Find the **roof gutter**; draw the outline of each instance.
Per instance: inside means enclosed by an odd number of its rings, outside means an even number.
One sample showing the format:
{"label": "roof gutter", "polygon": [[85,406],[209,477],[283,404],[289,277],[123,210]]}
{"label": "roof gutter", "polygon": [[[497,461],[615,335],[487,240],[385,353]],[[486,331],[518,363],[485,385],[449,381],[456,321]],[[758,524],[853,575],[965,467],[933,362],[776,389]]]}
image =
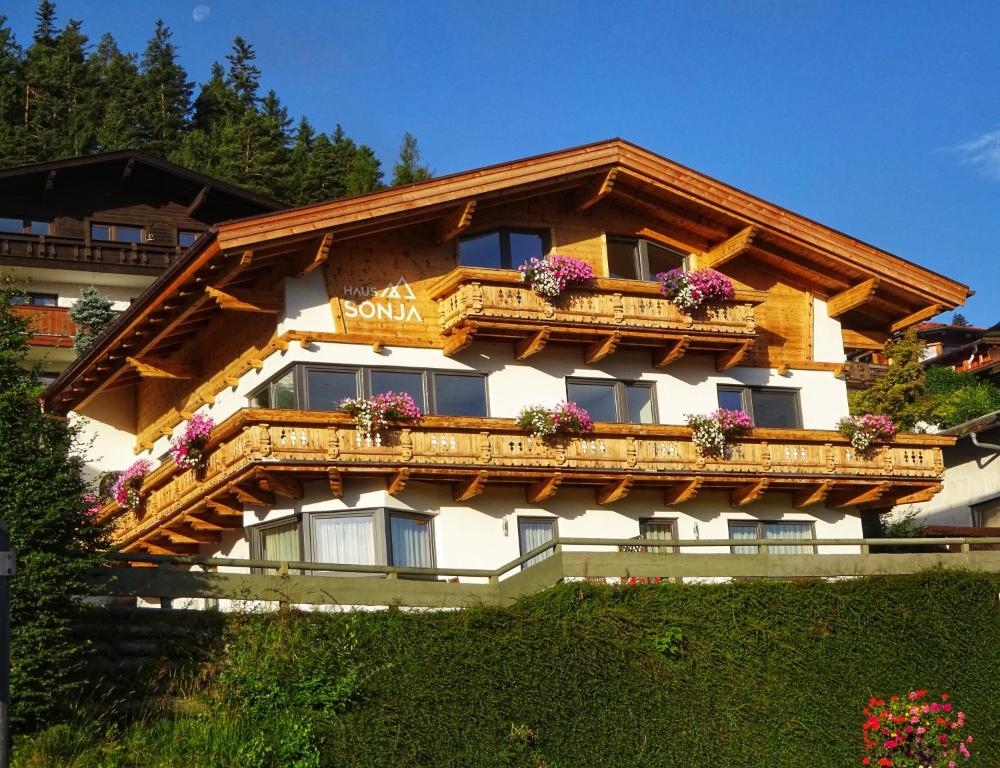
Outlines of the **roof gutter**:
{"label": "roof gutter", "polygon": [[973,445],[979,448],[1000,452],[1000,445],[991,443],[984,443],[979,441],[977,432],[974,431],[969,433],[970,438]]}

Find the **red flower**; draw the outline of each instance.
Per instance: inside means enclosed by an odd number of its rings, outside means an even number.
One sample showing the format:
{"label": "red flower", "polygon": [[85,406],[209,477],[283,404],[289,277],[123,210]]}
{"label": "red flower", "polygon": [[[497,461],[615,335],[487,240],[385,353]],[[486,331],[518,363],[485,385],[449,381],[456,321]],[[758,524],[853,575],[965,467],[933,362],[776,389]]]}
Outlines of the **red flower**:
{"label": "red flower", "polygon": [[949,697],[947,693],[942,693],[940,696],[940,697],[943,701],[947,701]]}
{"label": "red flower", "polygon": [[879,762],[879,766],[891,766],[894,764],[890,758],[882,757]]}
{"label": "red flower", "polygon": [[862,760],[862,765],[866,765],[865,766],[869,765],[871,761],[869,757],[865,756]]}

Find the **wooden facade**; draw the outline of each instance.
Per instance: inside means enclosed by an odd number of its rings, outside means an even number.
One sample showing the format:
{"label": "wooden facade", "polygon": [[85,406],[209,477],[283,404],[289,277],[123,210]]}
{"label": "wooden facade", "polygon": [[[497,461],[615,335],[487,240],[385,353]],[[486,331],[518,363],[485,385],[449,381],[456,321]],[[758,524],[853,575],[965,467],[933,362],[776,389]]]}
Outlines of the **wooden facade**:
{"label": "wooden facade", "polygon": [[[530,367],[556,347],[577,350],[585,367],[639,351],[654,372],[694,359],[708,360],[714,371],[757,369],[847,375],[843,351],[878,348],[891,333],[964,301],[968,288],[618,139],[353,198],[222,224],[168,268],[156,286],[124,313],[114,331],[67,371],[42,396],[47,409],[82,413],[124,402],[117,429],[135,436],[135,453],[149,455],[193,413],[240,387],[274,355],[329,344],[355,345],[355,349],[413,348],[466,359],[497,343],[512,350],[515,361]],[[681,504],[703,489],[725,490],[733,507],[745,507],[768,493],[790,494],[790,508],[879,506],[929,497],[940,487],[942,438],[903,436],[870,456],[857,456],[837,433],[820,430],[757,430],[718,462],[698,455],[686,426],[599,424],[593,437],[552,445],[526,439],[509,419],[429,417],[378,445],[362,440],[343,414],[249,410],[247,400],[214,432],[204,475],[179,471],[168,461],[146,482],[152,496],[140,516],[109,506],[102,514],[115,519],[117,541],[132,551],[186,552],[218,540],[221,531],[241,528],[243,505],[268,506],[278,497],[296,498],[304,482],[321,479],[335,498],[346,477],[382,477],[393,494],[417,477],[453,485],[455,500],[466,502],[498,485],[523,485],[526,500],[538,502],[555,495],[561,487],[592,486],[597,504],[615,504],[636,488],[657,488],[668,504]],[[505,227],[545,231],[550,252],[590,262],[598,277],[550,301],[531,293],[512,270],[463,267],[459,259],[460,238]],[[691,267],[714,267],[729,276],[737,289],[734,300],[687,314],[659,295],[655,283],[609,278],[608,237],[639,237],[686,254]],[[299,313],[291,286],[324,287],[322,314]],[[828,328],[835,328],[839,361],[819,353],[830,346]]]}

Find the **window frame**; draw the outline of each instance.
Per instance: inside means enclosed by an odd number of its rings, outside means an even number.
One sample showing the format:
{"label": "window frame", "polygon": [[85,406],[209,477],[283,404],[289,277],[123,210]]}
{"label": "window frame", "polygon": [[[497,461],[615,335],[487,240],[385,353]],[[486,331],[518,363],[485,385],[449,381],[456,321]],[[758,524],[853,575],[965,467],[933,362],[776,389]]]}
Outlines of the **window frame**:
{"label": "window frame", "polygon": [[[559,537],[558,518],[533,515],[516,515],[516,526],[518,537],[519,557],[527,553],[522,548],[521,523],[538,523],[540,522],[549,524],[552,534],[548,540],[549,541]],[[530,561],[526,561],[520,564],[520,570],[524,570],[529,567],[551,557],[555,553],[550,550],[540,555],[536,556],[536,562],[529,565]]]}
{"label": "window frame", "polygon": [[[652,420],[648,424],[660,424],[656,389],[656,382],[647,380],[627,380],[578,377],[566,377],[565,382],[565,389],[567,400],[571,400],[569,392],[569,384],[585,385],[590,384],[607,386],[612,383],[614,392],[615,408],[617,420],[611,423],[624,424],[633,424],[629,419],[627,395],[627,386],[641,386],[650,390],[651,395],[650,400],[652,408]],[[634,424],[641,425],[647,422],[635,422]]]}
{"label": "window frame", "polygon": [[[656,277],[650,273],[649,264],[648,245],[651,244],[662,249],[676,253],[681,259],[681,269],[688,272],[690,268],[690,254],[684,252],[674,246],[654,239],[630,235],[620,235],[608,233],[605,236],[605,262],[609,279],[630,279],[645,282],[655,282]],[[633,244],[633,263],[637,277],[633,278],[611,278],[609,247],[613,240],[622,244],[627,241]]]}
{"label": "window frame", "polygon": [[[749,416],[753,426],[757,427],[752,400],[754,392],[773,392],[790,393],[794,395],[794,412],[796,427],[786,427],[782,429],[804,429],[801,404],[800,388],[794,387],[754,386],[738,384],[717,384],[717,405],[722,406],[718,399],[718,394],[722,392],[738,392],[741,398],[742,410]],[[767,429],[772,428],[777,429],[777,427],[761,427]]]}
{"label": "window frame", "polygon": [[[147,242],[148,234],[146,226],[133,224],[121,223],[113,223],[89,220],[86,223],[87,228],[88,240],[106,243],[113,243],[125,245],[141,245]],[[139,241],[125,240],[120,240],[116,237],[119,227],[139,230]],[[108,227],[109,238],[96,238],[93,234],[93,227]]]}
{"label": "window frame", "polygon": [[[744,520],[735,520],[729,519],[727,523],[727,532],[731,541],[740,541],[732,538],[732,527],[756,527],[756,539],[765,539],[765,528],[767,524],[803,524],[809,526],[812,541],[816,539],[815,521],[803,520],[762,520],[758,519]],[[781,544],[773,546],[794,546],[809,547],[812,554],[817,554],[819,548],[815,543],[810,546],[806,544],[798,545]],[[738,546],[757,546],[751,545],[732,544],[730,548],[730,554],[749,554],[736,552]],[[786,553],[789,554],[809,554],[809,551],[804,553]],[[772,555],[769,544],[767,553]]]}
{"label": "window frame", "polygon": [[[10,301],[13,306],[32,306],[39,307],[58,308],[58,303],[59,295],[54,293],[30,292],[26,292],[18,296],[12,296],[11,299],[26,299],[22,304],[16,301]],[[35,299],[48,299],[54,302],[50,304],[40,303],[35,303]]]}
{"label": "window frame", "polygon": [[[0,230],[0,238],[4,234],[19,234],[32,235],[38,237],[54,236],[54,219],[43,217],[39,217],[27,215],[21,216],[0,216],[0,218],[14,221],[20,219],[21,223],[21,230]],[[32,225],[35,223],[44,223],[48,225],[48,232],[44,233],[32,233]]]}
{"label": "window frame", "polygon": [[[645,538],[643,530],[644,526],[651,525],[655,525],[670,524],[670,537],[665,541],[674,541],[678,540],[678,517],[641,517],[638,519],[639,531],[639,539]],[[670,554],[675,554],[679,552],[679,547],[668,545],[658,545],[652,546],[644,545],[638,549],[642,552],[650,552],[659,553],[664,551]]]}
{"label": "window frame", "polygon": [[[174,241],[177,246],[184,249],[190,248],[196,242],[205,234],[205,230],[196,230],[192,229],[176,228],[175,231]],[[187,234],[194,235],[194,239],[191,244],[186,246],[181,243],[180,240],[182,234]]]}
{"label": "window frame", "polygon": [[973,527],[995,527],[985,525],[984,519],[986,515],[993,515],[1000,511],[1000,496],[996,496],[970,505],[970,507]]}
{"label": "window frame", "polygon": [[[263,549],[264,544],[261,534],[271,529],[284,527],[294,524],[298,535],[299,559],[303,562],[307,561],[304,540],[302,513],[296,513],[275,520],[265,521],[245,528],[249,542],[249,546],[251,559],[265,560]],[[251,572],[259,574],[266,571],[262,568],[253,568]],[[295,570],[294,573],[299,574],[301,571]]]}
{"label": "window frame", "polygon": [[[456,258],[458,266],[476,269],[517,269],[512,263],[510,239],[511,234],[521,234],[532,235],[541,237],[542,245],[541,259],[549,255],[552,247],[552,237],[551,229],[513,226],[502,226],[466,234],[457,239],[456,246]],[[496,232],[499,236],[500,254],[500,267],[477,267],[462,264],[461,255],[461,245],[463,241],[476,239]]]}

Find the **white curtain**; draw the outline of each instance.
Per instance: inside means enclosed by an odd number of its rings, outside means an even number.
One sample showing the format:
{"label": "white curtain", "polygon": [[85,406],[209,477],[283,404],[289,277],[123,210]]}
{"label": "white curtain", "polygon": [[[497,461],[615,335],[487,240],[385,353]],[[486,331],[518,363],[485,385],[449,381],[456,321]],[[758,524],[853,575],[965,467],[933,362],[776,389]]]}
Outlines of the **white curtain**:
{"label": "white curtain", "polygon": [[390,514],[391,564],[396,566],[409,567],[432,567],[432,558],[429,520]]}
{"label": "white curtain", "polygon": [[266,560],[289,561],[301,561],[299,532],[297,522],[288,525],[260,530],[260,536],[262,559]]}
{"label": "white curtain", "polygon": [[313,555],[316,562],[344,564],[355,564],[364,565],[375,564],[375,549],[373,516],[357,516],[321,517],[313,519]]}
{"label": "white curtain", "polygon": [[[668,541],[673,539],[673,526],[671,522],[649,522],[641,523],[640,538],[655,540],[666,540]],[[670,547],[649,547],[647,551],[652,553],[665,552],[670,552]]]}
{"label": "white curtain", "polygon": [[[545,543],[553,538],[553,522],[549,521],[527,520],[520,520],[518,524],[520,549],[522,555]],[[547,558],[552,554],[552,550],[548,550],[528,560],[522,565],[522,569]]]}
{"label": "white curtain", "polygon": [[[811,524],[802,522],[769,522],[764,524],[765,539],[799,539],[806,540],[814,538]],[[772,554],[807,554],[813,551],[812,545],[770,545],[767,550]]]}
{"label": "white curtain", "polygon": [[[743,525],[730,523],[730,538],[735,540],[748,539],[754,539],[758,538],[757,524]],[[731,548],[732,553],[737,554],[756,554],[758,550],[756,545],[742,546],[737,545]]]}

